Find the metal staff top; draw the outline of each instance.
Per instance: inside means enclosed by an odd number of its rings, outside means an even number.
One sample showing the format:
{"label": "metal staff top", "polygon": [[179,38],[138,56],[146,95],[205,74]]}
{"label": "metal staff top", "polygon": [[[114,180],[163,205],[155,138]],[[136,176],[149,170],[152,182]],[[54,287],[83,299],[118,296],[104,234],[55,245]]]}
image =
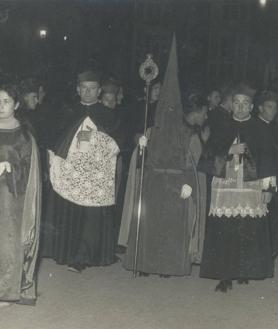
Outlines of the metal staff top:
{"label": "metal staff top", "polygon": [[159,71],[157,64],[153,61],[152,56],[151,54],[147,54],[146,59],[140,66],[139,69],[139,74],[142,79],[145,80],[147,85],[149,85],[151,81],[155,79],[158,75]]}

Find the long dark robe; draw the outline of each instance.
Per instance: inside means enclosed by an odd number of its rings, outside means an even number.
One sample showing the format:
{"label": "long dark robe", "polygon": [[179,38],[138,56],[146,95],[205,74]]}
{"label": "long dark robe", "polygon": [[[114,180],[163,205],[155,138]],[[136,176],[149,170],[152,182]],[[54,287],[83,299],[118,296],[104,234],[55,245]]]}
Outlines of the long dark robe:
{"label": "long dark robe", "polygon": [[[200,186],[198,186],[198,179],[194,168],[195,164],[189,149],[190,141],[194,135],[194,131],[187,127],[184,137],[184,160],[183,167],[172,169],[158,169],[146,166],[145,170],[143,186],[142,213],[141,220],[137,270],[146,273],[182,276],[191,274],[191,266],[194,261],[200,261],[198,254],[202,245],[204,234],[204,222],[205,218],[204,213],[196,220],[196,206],[205,208],[206,190],[204,182],[200,180]],[[130,174],[127,189],[119,241],[119,245],[127,245],[127,251],[123,265],[128,270],[132,270],[134,265],[134,259],[136,235],[138,200],[138,193],[140,170],[136,168],[135,162],[137,157],[135,152],[131,161]],[[189,199],[185,200],[180,197],[181,189],[183,184],[189,184],[193,189],[193,194]],[[202,205],[198,204],[197,199],[201,199]]]}
{"label": "long dark robe", "polygon": [[[268,216],[251,218],[250,216],[243,217],[209,216],[207,220],[203,256],[200,271],[200,277],[216,279],[236,279],[240,278],[259,279],[273,276],[273,262],[271,244],[271,240]],[[231,160],[228,154],[229,149],[236,137],[239,137],[241,142],[246,142],[248,149],[248,155],[243,155],[244,171],[244,181],[250,181],[276,175],[274,152],[274,146],[267,131],[261,129],[260,123],[255,119],[251,118],[250,120],[243,122],[238,122],[232,119],[230,129],[221,139],[221,133],[216,134],[219,138],[208,142],[200,167],[213,176],[216,172],[221,177],[225,177],[226,174],[225,169],[226,163]],[[219,168],[215,171],[215,160],[218,156],[221,161],[218,161]]]}
{"label": "long dark robe", "polygon": [[[144,132],[145,113],[146,101],[144,100],[140,100],[132,106],[132,118],[131,127],[133,131],[133,135],[140,134],[141,136]],[[149,102],[148,107],[147,124],[147,128],[153,127],[154,125],[155,120],[156,108],[158,103],[157,101],[155,102]]]}
{"label": "long dark robe", "polygon": [[0,129],[0,162],[7,161],[11,164],[12,168],[11,173],[3,173],[0,177],[0,198],[1,202],[0,217],[0,245],[0,300],[10,301],[14,301],[25,304],[34,304],[36,297],[35,274],[36,262],[38,250],[40,218],[40,182],[38,158],[38,151],[33,137],[20,127],[8,130]]}
{"label": "long dark robe", "polygon": [[[276,258],[278,254],[278,192],[273,190],[273,194],[272,199],[269,205],[270,228],[272,247],[272,249],[273,257]],[[258,119],[258,120],[260,124],[260,129],[261,131],[265,131],[264,135],[269,134],[270,131],[270,133],[275,145],[275,152],[274,156],[276,157],[275,163],[276,161],[276,177],[278,177],[278,137],[277,135],[278,127],[277,123],[268,123],[260,119]]]}
{"label": "long dark robe", "polygon": [[[47,215],[43,235],[42,257],[50,257],[60,264],[76,265],[84,267],[89,266],[102,266],[111,264],[116,261],[115,252],[116,245],[115,236],[115,229],[114,206],[100,207],[89,207],[77,205],[64,199],[51,189],[49,194]],[[57,155],[65,159],[74,136],[78,128],[88,115],[99,130],[109,135],[121,144],[121,136],[116,118],[115,113],[101,104],[98,103],[90,106],[78,105],[76,110],[68,120],[71,124],[70,128],[65,131],[57,145],[55,150]]]}

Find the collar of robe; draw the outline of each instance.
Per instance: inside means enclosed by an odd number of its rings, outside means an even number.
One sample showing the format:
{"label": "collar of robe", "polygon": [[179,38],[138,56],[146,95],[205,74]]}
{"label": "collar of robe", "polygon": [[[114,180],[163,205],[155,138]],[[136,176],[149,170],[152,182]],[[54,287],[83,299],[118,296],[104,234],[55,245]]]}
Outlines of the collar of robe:
{"label": "collar of robe", "polygon": [[89,104],[84,102],[80,101],[81,104],[85,106],[91,106],[98,103],[99,102],[97,99],[97,101]]}
{"label": "collar of robe", "polygon": [[238,122],[243,122],[248,121],[251,117],[251,115],[249,115],[249,116],[241,120],[237,118],[234,116],[233,117],[234,120]]}
{"label": "collar of robe", "polygon": [[259,114],[258,118],[259,116],[259,119],[268,124],[270,124],[270,121],[269,121],[265,119],[261,116]]}

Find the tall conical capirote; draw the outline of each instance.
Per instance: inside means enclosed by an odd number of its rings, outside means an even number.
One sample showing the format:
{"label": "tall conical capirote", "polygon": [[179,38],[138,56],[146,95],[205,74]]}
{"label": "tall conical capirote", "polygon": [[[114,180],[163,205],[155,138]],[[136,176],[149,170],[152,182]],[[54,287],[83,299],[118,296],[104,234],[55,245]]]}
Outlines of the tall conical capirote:
{"label": "tall conical capirote", "polygon": [[151,167],[165,169],[180,169],[184,162],[183,123],[183,112],[178,74],[177,50],[176,43],[176,39],[174,34],[167,67],[155,115],[155,125],[152,131],[150,141],[148,145],[148,152],[146,164]]}

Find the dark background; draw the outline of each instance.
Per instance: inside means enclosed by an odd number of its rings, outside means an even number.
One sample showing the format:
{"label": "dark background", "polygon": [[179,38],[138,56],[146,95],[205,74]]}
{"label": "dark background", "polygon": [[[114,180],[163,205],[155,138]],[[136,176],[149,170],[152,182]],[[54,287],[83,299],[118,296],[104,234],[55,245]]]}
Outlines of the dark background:
{"label": "dark background", "polygon": [[[260,6],[260,0],[223,1],[183,0],[58,0],[23,1],[0,1],[0,71],[12,73],[22,77],[34,75],[42,79],[50,89],[58,91],[62,94],[70,90],[74,84],[76,72],[88,67],[96,67],[108,74],[112,74],[118,77],[129,92],[141,89],[143,84],[138,75],[138,67],[148,52],[153,54],[163,76],[173,33],[177,35],[181,86],[183,90],[190,88],[207,88],[236,80],[246,80],[259,89],[275,85],[278,74],[277,62],[278,54],[278,1],[268,0],[265,7]],[[39,34],[40,29],[47,29],[47,37],[42,39]]]}

